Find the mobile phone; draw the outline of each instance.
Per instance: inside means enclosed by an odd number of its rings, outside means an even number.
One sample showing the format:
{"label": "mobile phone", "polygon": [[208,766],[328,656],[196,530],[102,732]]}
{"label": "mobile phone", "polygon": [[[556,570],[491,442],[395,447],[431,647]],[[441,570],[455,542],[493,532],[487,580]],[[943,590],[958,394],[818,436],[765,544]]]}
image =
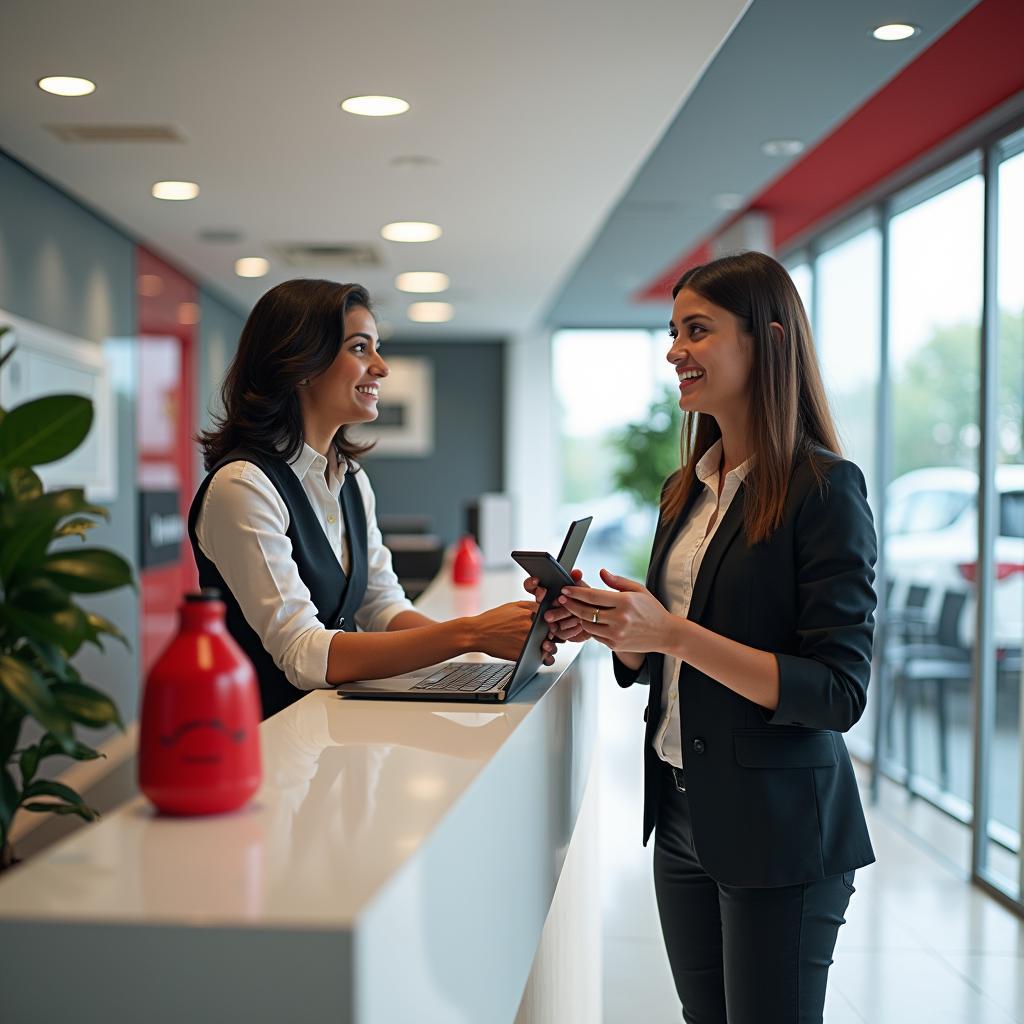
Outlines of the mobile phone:
{"label": "mobile phone", "polygon": [[573,586],[575,582],[569,572],[547,551],[524,551],[511,551],[511,556],[529,575],[537,578],[541,586],[546,589],[545,604],[550,605],[560,593],[563,586]]}

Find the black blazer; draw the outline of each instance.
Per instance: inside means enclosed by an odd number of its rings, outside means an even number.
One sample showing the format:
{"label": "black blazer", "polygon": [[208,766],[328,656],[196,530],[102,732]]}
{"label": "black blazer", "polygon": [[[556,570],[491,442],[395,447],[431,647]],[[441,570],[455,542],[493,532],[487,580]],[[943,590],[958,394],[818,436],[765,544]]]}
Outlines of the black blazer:
{"label": "black blazer", "polygon": [[[737,492],[705,554],[694,587],[687,618],[717,633],[776,655],[780,674],[780,702],[774,713],[766,710],[684,663],[681,667],[679,689],[683,758],[695,851],[706,872],[722,884],[767,887],[801,883],[853,870],[875,860],[849,755],[840,734],[852,728],[864,710],[870,672],[875,596],[873,588],[876,539],[862,474],[855,465],[823,450],[817,456],[827,475],[821,487],[806,459],[797,462],[789,487],[782,524],[768,540],[750,547],[743,532],[743,485]],[[651,743],[661,717],[663,655],[652,652],[638,672],[613,659],[618,683],[650,682],[645,745],[644,844],[654,828],[666,772]],[[648,588],[662,601],[659,585],[664,561],[703,485],[697,483],[675,522],[659,520],[647,581]]]}

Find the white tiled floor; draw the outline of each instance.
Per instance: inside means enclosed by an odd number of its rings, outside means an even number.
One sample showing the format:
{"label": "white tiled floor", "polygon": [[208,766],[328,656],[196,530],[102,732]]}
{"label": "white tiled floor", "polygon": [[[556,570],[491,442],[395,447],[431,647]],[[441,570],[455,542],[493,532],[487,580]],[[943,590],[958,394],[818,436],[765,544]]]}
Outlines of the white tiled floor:
{"label": "white tiled floor", "polygon": [[[917,843],[888,810],[869,810],[869,823],[879,862],[857,874],[857,888],[838,941],[825,1012],[825,1024],[1024,1024],[1024,922],[973,886]],[[641,749],[646,688],[618,689],[608,668],[600,670],[601,704],[601,863],[604,919],[604,1024],[660,1024],[682,1020],[658,926],[651,872],[651,849],[640,846]]]}

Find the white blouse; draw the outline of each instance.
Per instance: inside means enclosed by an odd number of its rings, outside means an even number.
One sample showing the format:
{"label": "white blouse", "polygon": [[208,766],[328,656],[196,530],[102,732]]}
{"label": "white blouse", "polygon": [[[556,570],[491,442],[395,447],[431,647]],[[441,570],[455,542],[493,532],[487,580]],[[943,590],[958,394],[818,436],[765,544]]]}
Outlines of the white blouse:
{"label": "white blouse", "polygon": [[[719,497],[718,491],[722,454],[722,442],[718,439],[699,461],[696,468],[696,477],[704,486],[664,563],[660,585],[669,613],[685,618],[688,613],[695,582],[705,554],[738,489],[753,465],[753,456],[727,474]],[[661,720],[652,742],[655,751],[661,759],[678,768],[683,768],[681,726],[678,701],[678,687],[681,661],[666,654],[663,668]]]}
{"label": "white blouse", "polygon": [[[238,460],[219,469],[209,484],[195,527],[200,549],[215,565],[238,602],[243,615],[289,681],[301,690],[327,688],[326,676],[329,646],[336,631],[324,627],[293,559],[287,507],[266,474],[253,463]],[[365,471],[360,470],[350,477],[340,474],[332,455],[329,480],[325,475],[329,460],[305,444],[289,468],[296,474],[343,570],[349,572],[350,558],[340,502],[341,486],[358,486],[366,515],[368,571],[366,595],[355,616],[356,626],[365,631],[383,631],[397,614],[412,608],[392,568],[390,551],[384,546],[375,513],[375,497]]]}

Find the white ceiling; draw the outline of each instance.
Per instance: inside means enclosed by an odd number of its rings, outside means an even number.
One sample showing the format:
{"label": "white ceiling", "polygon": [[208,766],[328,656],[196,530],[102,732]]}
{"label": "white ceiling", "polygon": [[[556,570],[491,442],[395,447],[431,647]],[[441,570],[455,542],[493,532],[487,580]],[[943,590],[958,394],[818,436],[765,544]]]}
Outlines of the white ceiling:
{"label": "white ceiling", "polygon": [[[382,0],[360,5],[322,0],[92,0],[4,0],[4,54],[0,64],[0,146],[246,310],[269,285],[294,276],[356,277],[368,286],[397,332],[409,338],[502,335],[529,329],[551,303],[742,13],[748,0],[517,0]],[[236,257],[273,254],[274,242],[371,243],[382,253],[383,268],[370,271],[299,270],[275,264],[266,278],[247,282],[232,273]],[[394,275],[404,270],[440,270],[450,274],[457,318],[448,325],[413,326],[404,317],[410,298],[393,290]],[[185,144],[66,144],[55,139],[46,124],[173,124],[188,139]],[[371,92],[402,96],[412,111],[396,118],[362,119],[339,111],[342,98]],[[440,241],[419,245],[383,242],[378,233],[384,222],[407,219],[437,221],[445,231]],[[34,82],[52,74],[82,75],[99,84],[92,96],[74,99],[45,95]],[[193,202],[169,203],[149,197],[153,181],[178,178],[198,181],[202,194]],[[240,229],[246,239],[241,244],[206,244],[197,237],[204,229]],[[409,153],[437,159],[433,167],[394,166],[392,159]]]}

